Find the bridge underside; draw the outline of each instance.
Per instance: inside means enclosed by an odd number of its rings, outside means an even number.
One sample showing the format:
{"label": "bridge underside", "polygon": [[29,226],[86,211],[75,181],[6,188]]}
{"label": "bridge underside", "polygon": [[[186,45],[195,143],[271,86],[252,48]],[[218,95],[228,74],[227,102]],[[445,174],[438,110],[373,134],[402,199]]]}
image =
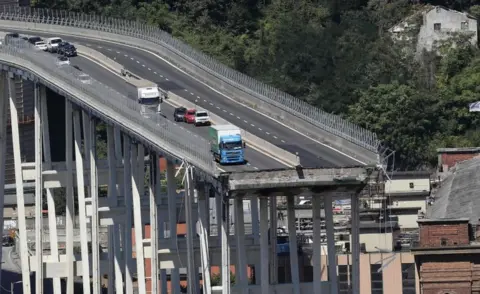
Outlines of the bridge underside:
{"label": "bridge underside", "polygon": [[[216,179],[208,178],[185,161],[181,174],[176,170],[175,159],[168,157],[166,171],[162,173],[159,166],[160,150],[151,150],[115,125],[107,124],[107,160],[98,159],[96,118],[90,112],[67,100],[65,104],[65,122],[64,163],[52,162],[46,90],[44,86],[35,82],[34,113],[34,164],[24,164],[21,152],[23,143],[20,139],[18,106],[15,102],[15,77],[2,72],[0,77],[0,152],[3,160],[0,164],[0,186],[5,186],[5,155],[7,151],[7,116],[10,120],[14,175],[14,185],[18,214],[18,247],[21,264],[23,293],[42,293],[43,278],[53,278],[53,293],[63,293],[60,280],[66,279],[66,293],[73,293],[75,277],[82,277],[83,293],[100,293],[101,277],[107,275],[108,290],[118,293],[132,293],[136,287],[139,293],[158,292],[166,293],[168,276],[172,286],[171,293],[180,293],[180,274],[185,267],[189,293],[212,293],[211,267],[220,266],[221,293],[299,293],[338,293],[338,287],[333,229],[332,197],[350,197],[352,201],[352,285],[355,293],[359,293],[358,193],[366,184],[371,172],[369,168],[315,169],[286,169],[222,174]],[[325,207],[329,280],[320,279],[325,268],[320,245],[313,248],[313,283],[300,283],[298,254],[289,254],[291,284],[278,286],[278,260],[276,243],[268,240],[277,240],[277,197],[286,196],[287,201],[289,241],[290,252],[297,252],[297,240],[295,223],[294,197],[300,195],[312,196],[314,221],[313,228],[314,244],[321,244],[321,206]],[[27,189],[35,190],[35,242],[29,242],[26,224],[25,193]],[[66,209],[65,238],[60,240],[57,228],[55,194],[61,188]],[[251,231],[247,236],[245,228],[244,200],[248,201],[251,208]],[[185,238],[178,237],[177,223],[183,219],[186,225]],[[48,235],[43,223],[43,202],[48,206]],[[236,283],[231,287],[230,265],[235,265]],[[36,289],[31,291],[30,272],[36,272]],[[256,268],[254,284],[249,281],[248,267]],[[101,247],[100,232],[105,227],[107,234],[105,245]],[[178,174],[182,175],[184,193],[178,193]],[[200,284],[198,272],[199,267],[204,281]],[[0,198],[5,199],[5,191],[1,188]],[[59,243],[66,244],[63,251]],[[214,217],[208,217],[213,209]],[[78,215],[78,228],[75,220]]]}

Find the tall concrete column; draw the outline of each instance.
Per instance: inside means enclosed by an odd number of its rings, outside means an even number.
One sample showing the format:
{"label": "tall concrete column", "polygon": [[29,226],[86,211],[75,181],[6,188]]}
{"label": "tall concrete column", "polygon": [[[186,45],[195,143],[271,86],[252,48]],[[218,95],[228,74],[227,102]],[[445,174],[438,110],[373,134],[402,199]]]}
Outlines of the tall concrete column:
{"label": "tall concrete column", "polygon": [[357,194],[352,194],[351,199],[351,227],[352,261],[352,286],[353,294],[360,294],[360,275],[359,271],[360,267],[360,252],[359,229],[360,220],[359,217],[359,203]]}
{"label": "tall concrete column", "polygon": [[278,268],[277,245],[277,205],[276,196],[270,196],[270,241],[270,283],[274,285],[278,283]]}
{"label": "tall concrete column", "polygon": [[90,122],[89,125],[90,129],[89,134],[91,139],[86,142],[90,145],[86,147],[90,153],[85,155],[90,157],[90,190],[92,213],[91,221],[92,247],[92,266],[93,294],[100,294],[101,292],[100,258],[99,229],[98,195],[98,187],[97,164],[96,139],[96,122],[95,117],[91,116],[89,118]]}
{"label": "tall concrete column", "polygon": [[298,254],[297,239],[296,234],[295,213],[294,200],[295,200],[293,196],[288,196],[287,199],[288,228],[289,239],[290,261],[291,272],[291,276],[293,287],[293,294],[300,294],[300,284],[299,271]]}
{"label": "tall concrete column", "polygon": [[143,180],[139,183],[139,178],[138,151],[143,151],[143,148],[138,148],[141,146],[135,143],[131,143],[132,169],[131,177],[132,179],[132,194],[133,204],[134,226],[135,233],[134,231],[136,253],[137,275],[138,286],[139,294],[146,294],[145,270],[144,265],[143,238],[143,229],[141,213],[140,189],[139,186],[144,184]]}
{"label": "tall concrete column", "polygon": [[248,284],[247,267],[246,260],[245,241],[244,218],[243,202],[243,198],[238,195],[234,198],[235,212],[235,227],[236,235],[235,233],[236,242],[237,262],[236,275],[237,285],[240,289],[240,293],[247,294],[248,292]]}
{"label": "tall concrete column", "polygon": [[[44,167],[45,170],[51,170],[51,152],[50,145],[48,108],[47,105],[46,88],[44,85],[40,85],[40,93],[42,118],[43,145]],[[58,240],[57,231],[56,217],[55,202],[53,196],[53,189],[47,187],[46,192],[47,200],[48,218],[50,242],[50,248],[51,256],[54,262],[59,262]],[[53,278],[53,288],[54,294],[61,294],[61,283],[60,278]]]}
{"label": "tall concrete column", "polygon": [[175,164],[171,160],[167,160],[167,168],[166,172],[167,184],[168,204],[169,228],[171,244],[171,248],[177,248],[177,202],[176,191],[175,168]]}
{"label": "tall concrete column", "polygon": [[330,293],[334,294],[338,294],[338,282],[337,269],[336,254],[334,234],[334,226],[332,204],[332,195],[328,192],[324,197],[325,220],[326,224],[327,249],[328,259],[328,278],[330,286]]}
{"label": "tall concrete column", "polygon": [[193,171],[192,167],[188,166],[185,169],[186,176],[185,179],[186,184],[185,195],[185,210],[187,231],[186,235],[187,247],[187,256],[188,260],[187,267],[187,286],[189,294],[198,294],[198,287],[196,275],[198,278],[198,267],[195,266],[195,259],[193,242],[194,236],[195,221],[193,218],[193,209],[192,209],[194,194]]}
{"label": "tall concrete column", "polygon": [[[123,280],[121,268],[120,241],[119,237],[120,233],[119,227],[116,221],[113,225],[108,226],[108,255],[109,259],[108,284],[108,293],[111,294],[115,293],[119,294],[123,294]],[[118,155],[115,150],[116,144],[121,145],[120,139],[115,140],[115,131],[113,126],[107,125],[108,164],[109,168],[109,174],[108,193],[109,203],[111,207],[118,207],[117,182],[117,163]],[[120,159],[121,157],[121,149],[120,151]]]}
{"label": "tall concrete column", "polygon": [[34,107],[35,109],[34,113],[35,143],[34,141],[35,149],[35,170],[36,174],[35,187],[35,245],[36,257],[35,292],[41,294],[44,292],[44,287],[43,280],[44,276],[43,269],[43,212],[42,214],[43,206],[43,179],[42,175],[43,170],[42,131],[42,117],[41,106],[40,85],[35,81],[34,90]]}
{"label": "tall concrete column", "polygon": [[133,262],[132,251],[132,225],[133,221],[132,210],[133,203],[132,202],[132,176],[131,172],[133,163],[131,162],[135,162],[131,155],[131,138],[124,134],[123,147],[124,145],[124,199],[126,215],[125,216],[125,223],[124,227],[125,231],[124,242],[125,278],[125,286],[126,290],[125,293],[129,294],[133,293],[133,279],[132,266]]}
{"label": "tall concrete column", "polygon": [[209,256],[209,244],[208,240],[209,236],[207,228],[208,224],[208,204],[209,200],[207,192],[208,189],[206,184],[202,183],[196,183],[198,199],[198,209],[199,219],[197,227],[197,232],[200,238],[200,247],[201,263],[203,282],[203,294],[210,294],[211,292],[210,263]]}
{"label": "tall concrete column", "polygon": [[74,220],[75,216],[74,207],[73,166],[73,134],[72,103],[66,99],[65,102],[65,133],[66,143],[65,156],[67,173],[66,174],[66,244],[67,266],[67,294],[74,294],[74,241],[73,243],[74,235]]}
{"label": "tall concrete column", "polygon": [[150,167],[149,186],[150,220],[150,236],[151,258],[151,277],[151,292],[157,294],[158,292],[158,231],[157,224],[158,226],[157,211],[158,203],[157,201],[159,197],[158,192],[157,186],[160,186],[161,184],[159,180],[159,173],[158,169],[159,161],[158,155],[154,152],[150,151]]}
{"label": "tall concrete column", "polygon": [[90,277],[89,260],[88,239],[87,222],[85,198],[84,168],[84,164],[81,150],[82,144],[80,118],[80,111],[76,110],[73,114],[74,122],[75,154],[76,175],[77,185],[78,207],[78,211],[80,227],[80,238],[82,262],[82,272],[83,290],[85,294],[90,294]]}
{"label": "tall concrete column", "polygon": [[319,195],[313,195],[312,199],[313,219],[313,257],[312,255],[313,263],[313,288],[314,294],[322,294],[322,285],[321,278],[322,274],[321,261],[321,199]]}
{"label": "tall concrete column", "polygon": [[[7,103],[8,97],[6,94],[6,74],[4,71],[0,71],[0,227],[3,228],[4,226],[4,217],[5,183],[5,168],[7,149],[7,109]],[[1,262],[0,265],[0,285],[2,285],[2,278]],[[0,250],[0,260],[2,260],[2,253]]]}
{"label": "tall concrete column", "polygon": [[259,216],[258,211],[259,213],[258,200],[258,195],[255,194],[251,196],[251,201],[250,199],[251,205],[250,204],[251,210],[251,217],[252,233],[254,240],[254,244],[258,245],[260,241],[259,236]]}
{"label": "tall concrete column", "polygon": [[22,169],[19,127],[17,106],[15,102],[16,93],[15,86],[14,75],[9,72],[8,84],[10,108],[12,139],[15,173],[15,179],[17,199],[18,226],[20,238],[20,253],[22,277],[23,293],[31,293],[30,278],[29,255],[28,251],[26,231],[25,208],[23,182],[23,178]]}
{"label": "tall concrete column", "polygon": [[268,197],[261,196],[260,199],[260,250],[261,264],[260,262],[261,270],[260,270],[261,288],[262,294],[270,294],[269,269],[269,261],[268,230]]}
{"label": "tall concrete column", "polygon": [[230,260],[230,236],[229,232],[230,224],[230,211],[229,213],[230,205],[228,196],[222,190],[221,197],[221,207],[222,211],[221,226],[221,233],[220,231],[221,239],[221,256],[222,266],[222,294],[230,294]]}

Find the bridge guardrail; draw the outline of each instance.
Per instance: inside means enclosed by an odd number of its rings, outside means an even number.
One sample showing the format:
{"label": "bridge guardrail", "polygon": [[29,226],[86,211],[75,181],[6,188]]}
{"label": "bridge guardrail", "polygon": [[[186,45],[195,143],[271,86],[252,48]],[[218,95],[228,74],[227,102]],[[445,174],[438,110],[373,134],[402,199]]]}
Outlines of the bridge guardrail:
{"label": "bridge guardrail", "polygon": [[[78,99],[77,103],[85,106],[91,111],[102,115],[141,137],[153,145],[162,149],[174,157],[186,160],[210,175],[216,175],[216,166],[211,155],[209,142],[203,139],[195,138],[193,134],[159,115],[155,115],[149,118],[140,115],[140,105],[135,101],[91,78],[89,82],[83,82],[78,78],[82,72],[70,66],[58,66],[54,56],[42,51],[36,50],[26,41],[20,40],[13,44],[0,46],[0,60],[4,59],[1,63],[10,65],[32,73],[43,82],[46,86],[59,89],[67,96]],[[122,121],[121,117],[128,119]]]}
{"label": "bridge guardrail", "polygon": [[284,124],[321,142],[331,146],[368,163],[376,162],[380,144],[376,134],[347,121],[338,116],[327,113],[301,100],[234,70],[195,49],[155,27],[141,23],[95,15],[89,15],[57,10],[41,9],[34,9],[27,7],[20,7],[5,6],[0,8],[0,27],[16,30],[26,29],[33,31],[51,32],[61,34],[68,35],[113,42],[144,49],[156,53],[187,72],[194,77],[224,93],[235,100],[279,121]]}

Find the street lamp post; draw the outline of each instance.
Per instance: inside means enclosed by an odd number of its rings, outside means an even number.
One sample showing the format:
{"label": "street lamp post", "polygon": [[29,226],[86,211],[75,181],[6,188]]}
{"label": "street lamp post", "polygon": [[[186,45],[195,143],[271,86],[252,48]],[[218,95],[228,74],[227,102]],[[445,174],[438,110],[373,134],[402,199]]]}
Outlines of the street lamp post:
{"label": "street lamp post", "polygon": [[14,282],[11,283],[11,293],[14,293],[14,285],[17,284],[24,282],[21,280]]}

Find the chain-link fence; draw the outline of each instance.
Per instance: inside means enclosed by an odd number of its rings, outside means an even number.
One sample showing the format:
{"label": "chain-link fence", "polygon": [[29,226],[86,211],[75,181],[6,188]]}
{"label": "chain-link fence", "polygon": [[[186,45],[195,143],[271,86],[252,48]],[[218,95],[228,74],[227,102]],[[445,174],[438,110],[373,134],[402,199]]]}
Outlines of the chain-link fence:
{"label": "chain-link fence", "polygon": [[[90,15],[68,11],[45,9],[35,9],[27,7],[2,6],[0,10],[0,20],[13,21],[27,23],[72,27],[98,31],[98,38],[103,34],[118,34],[118,42],[132,45],[143,48],[150,48],[155,47],[157,52],[168,51],[163,56],[209,85],[209,78],[202,78],[201,74],[193,73],[196,69],[200,69],[222,82],[215,85],[218,90],[223,91],[227,84],[244,94],[238,95],[241,99],[245,99],[244,104],[250,104],[245,95],[249,95],[256,98],[263,106],[268,105],[276,107],[277,112],[284,112],[329,133],[344,139],[372,152],[377,153],[380,146],[376,134],[343,119],[339,116],[327,113],[299,99],[228,67],[209,56],[195,49],[156,27],[138,22],[106,17],[101,15]],[[279,115],[274,117],[291,126],[286,116]],[[191,64],[190,66],[179,64],[179,58]],[[128,42],[126,36],[136,39]],[[266,107],[259,107],[258,111],[262,112]]]}
{"label": "chain-link fence", "polygon": [[76,100],[76,103],[92,112],[126,127],[143,139],[183,160],[186,160],[211,175],[215,175],[216,167],[211,155],[209,141],[196,137],[191,133],[156,113],[149,113],[141,114],[141,106],[137,102],[91,78],[86,79],[79,76],[83,73],[70,65],[60,65],[57,57],[39,50],[24,40],[11,38],[7,44],[0,47],[0,58],[5,63],[19,64],[26,69],[34,73],[48,87],[61,89],[62,93]]}

